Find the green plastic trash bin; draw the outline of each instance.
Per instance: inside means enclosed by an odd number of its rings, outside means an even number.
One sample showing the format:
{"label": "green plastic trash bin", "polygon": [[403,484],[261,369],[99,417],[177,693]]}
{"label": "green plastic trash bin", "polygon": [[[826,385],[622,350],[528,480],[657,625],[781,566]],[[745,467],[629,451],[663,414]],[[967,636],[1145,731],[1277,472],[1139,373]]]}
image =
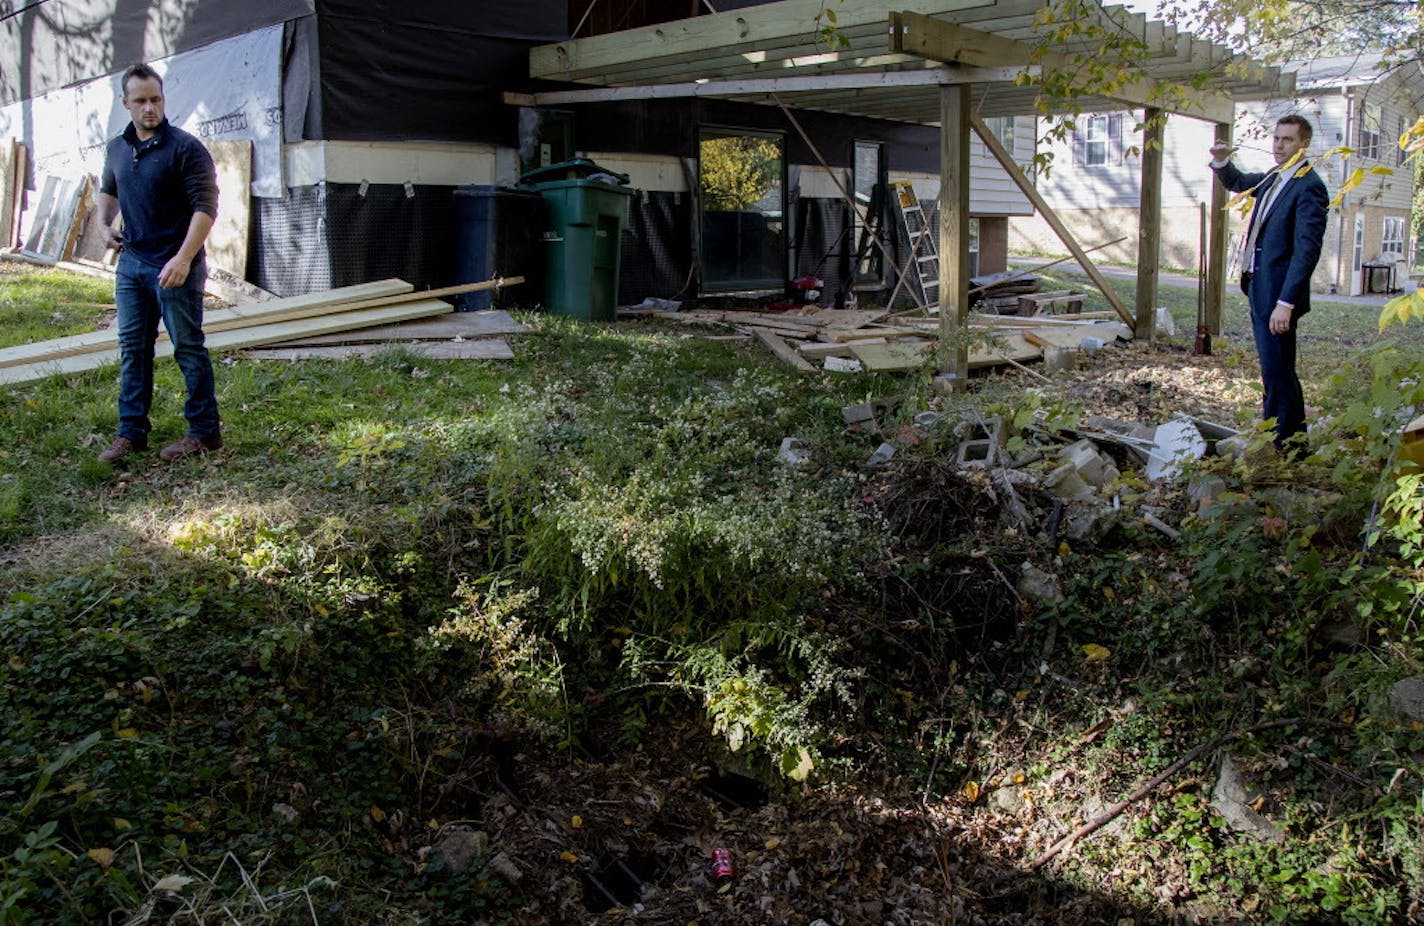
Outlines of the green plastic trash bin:
{"label": "green plastic trash bin", "polygon": [[621,235],[627,221],[631,189],[600,178],[607,177],[626,184],[628,177],[609,172],[582,158],[530,172],[523,177],[522,185],[541,194],[548,208],[550,227],[543,239],[546,251],[545,305],[548,312],[593,321],[615,320],[621,251]]}

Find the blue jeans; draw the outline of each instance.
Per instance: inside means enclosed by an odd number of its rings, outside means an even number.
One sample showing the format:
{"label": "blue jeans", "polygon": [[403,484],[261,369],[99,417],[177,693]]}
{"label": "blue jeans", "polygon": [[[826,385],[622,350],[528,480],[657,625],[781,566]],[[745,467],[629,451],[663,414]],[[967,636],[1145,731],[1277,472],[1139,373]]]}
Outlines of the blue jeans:
{"label": "blue jeans", "polygon": [[183,412],[188,422],[188,436],[203,439],[221,436],[213,372],[202,327],[206,266],[202,260],[195,261],[183,287],[161,288],[157,280],[161,270],[123,253],[116,268],[116,295],[118,337],[121,350],[118,435],[144,448],[151,428],[148,417],[153,395],[155,345],[160,317],[168,333],[175,359],[183,375],[188,395]]}

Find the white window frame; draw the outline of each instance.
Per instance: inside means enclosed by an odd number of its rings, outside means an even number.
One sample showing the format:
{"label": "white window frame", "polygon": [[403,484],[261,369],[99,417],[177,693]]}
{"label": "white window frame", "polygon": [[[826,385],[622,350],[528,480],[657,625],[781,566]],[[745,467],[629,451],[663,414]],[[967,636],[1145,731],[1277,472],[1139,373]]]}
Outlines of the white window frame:
{"label": "white window frame", "polygon": [[990,117],[985,120],[988,127],[1005,148],[1012,154],[1014,150],[1015,126],[1015,116],[1001,116],[999,117]]}
{"label": "white window frame", "polygon": [[1405,230],[1406,220],[1402,217],[1385,217],[1383,221],[1380,257],[1381,261],[1403,261],[1405,252]]}
{"label": "white window frame", "polygon": [[1361,107],[1359,153],[1361,157],[1378,160],[1380,156],[1382,128],[1382,116],[1380,104],[1365,103]]}
{"label": "white window frame", "polygon": [[[1109,163],[1110,153],[1110,143],[1108,119],[1108,115],[1091,115],[1086,117],[1084,150],[1083,155],[1083,162],[1085,166],[1104,166]],[[1095,145],[1101,154],[1095,157]]]}

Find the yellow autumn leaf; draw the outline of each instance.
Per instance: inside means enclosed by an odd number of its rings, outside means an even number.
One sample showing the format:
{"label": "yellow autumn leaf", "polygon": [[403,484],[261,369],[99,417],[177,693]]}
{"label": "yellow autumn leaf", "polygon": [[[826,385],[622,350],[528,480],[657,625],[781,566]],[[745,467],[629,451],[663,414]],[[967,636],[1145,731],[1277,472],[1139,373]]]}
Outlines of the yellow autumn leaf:
{"label": "yellow autumn leaf", "polygon": [[971,801],[977,800],[980,793],[980,787],[978,783],[974,781],[970,781],[965,784],[962,791],[965,797]]}
{"label": "yellow autumn leaf", "polygon": [[565,862],[570,863],[575,863],[578,861],[578,857],[573,853],[565,850],[560,853],[560,859]]}
{"label": "yellow autumn leaf", "polygon": [[112,849],[104,848],[95,848],[87,851],[86,855],[93,861],[101,867],[107,870],[112,864],[114,860],[114,853]]}
{"label": "yellow autumn leaf", "polygon": [[373,820],[378,823],[384,821],[387,815],[379,806],[373,805],[370,807],[369,814]]}
{"label": "yellow autumn leaf", "polygon": [[116,731],[118,737],[124,739],[135,738],[139,735],[139,731],[135,728],[131,727],[126,727]]}
{"label": "yellow autumn leaf", "polygon": [[1362,183],[1366,175],[1364,168],[1356,168],[1340,186],[1339,191],[1341,194],[1349,192]]}
{"label": "yellow autumn leaf", "polygon": [[132,824],[127,819],[115,817],[112,821],[114,828],[119,831],[126,831],[132,829]]}
{"label": "yellow autumn leaf", "polygon": [[1082,649],[1088,662],[1093,663],[1105,662],[1111,655],[1111,651],[1107,648],[1097,644],[1085,644]]}
{"label": "yellow autumn leaf", "polygon": [[1110,601],[1116,599],[1115,591],[1110,587],[1103,587],[1102,592],[1103,596]]}
{"label": "yellow autumn leaf", "polygon": [[573,815],[570,822],[571,827],[577,829],[582,827],[583,821],[580,815]]}
{"label": "yellow autumn leaf", "polygon": [[1394,172],[1393,168],[1380,165],[1370,167],[1368,173],[1378,175],[1392,175]]}
{"label": "yellow autumn leaf", "polygon": [[1016,703],[1022,703],[1027,700],[1030,694],[1030,689],[1022,689],[1015,692],[1012,700]]}

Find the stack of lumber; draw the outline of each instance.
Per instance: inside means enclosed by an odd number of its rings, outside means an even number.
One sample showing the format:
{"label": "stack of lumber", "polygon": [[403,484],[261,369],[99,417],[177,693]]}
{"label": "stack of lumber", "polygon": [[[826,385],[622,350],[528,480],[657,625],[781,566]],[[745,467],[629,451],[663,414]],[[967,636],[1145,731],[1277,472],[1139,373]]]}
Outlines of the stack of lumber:
{"label": "stack of lumber", "polygon": [[1038,292],[1040,287],[1039,276],[1021,271],[1004,271],[998,273],[970,278],[971,291],[979,295],[982,311],[1011,315],[1019,312],[1021,297]]}
{"label": "stack of lumber", "polygon": [[[518,277],[419,292],[409,283],[393,279],[208,312],[203,322],[209,351],[223,352],[333,335],[386,326],[407,324],[452,313],[453,306],[437,298],[522,282]],[[24,383],[55,375],[69,374],[96,369],[119,359],[117,330],[106,330],[0,349],[0,384]],[[521,329],[505,316],[503,321],[493,326],[486,322],[476,336],[485,336],[502,325],[506,334]],[[160,329],[157,356],[171,356],[172,346]],[[475,327],[467,322],[459,338],[475,332]],[[447,339],[452,336],[442,331],[431,339]],[[388,334],[382,341],[395,340]]]}

